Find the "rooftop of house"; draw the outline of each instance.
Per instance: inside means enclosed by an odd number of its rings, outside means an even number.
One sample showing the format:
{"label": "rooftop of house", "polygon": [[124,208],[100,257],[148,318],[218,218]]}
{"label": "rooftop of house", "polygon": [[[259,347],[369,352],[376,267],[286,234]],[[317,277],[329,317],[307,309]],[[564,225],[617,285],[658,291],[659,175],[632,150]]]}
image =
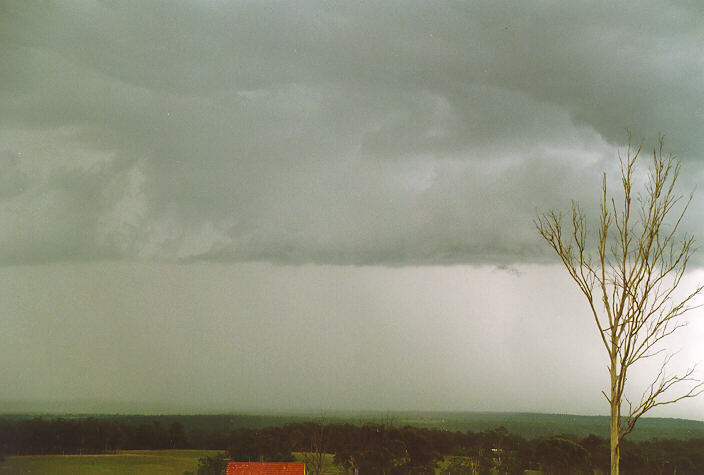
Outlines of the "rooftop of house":
{"label": "rooftop of house", "polygon": [[229,462],[227,466],[227,475],[305,475],[305,463],[297,462]]}

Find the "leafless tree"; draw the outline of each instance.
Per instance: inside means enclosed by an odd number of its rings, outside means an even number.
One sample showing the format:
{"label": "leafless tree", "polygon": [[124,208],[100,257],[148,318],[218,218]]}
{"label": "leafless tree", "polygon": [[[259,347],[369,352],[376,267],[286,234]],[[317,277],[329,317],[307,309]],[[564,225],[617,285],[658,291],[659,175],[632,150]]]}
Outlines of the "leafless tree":
{"label": "leafless tree", "polygon": [[326,462],[326,439],[327,435],[325,431],[325,423],[326,419],[323,417],[320,423],[315,423],[312,428],[309,451],[304,456],[304,461],[306,464],[307,471],[311,473],[311,475],[320,475],[324,473]]}
{"label": "leafless tree", "polygon": [[[534,223],[541,236],[550,244],[585,297],[609,359],[610,392],[602,392],[610,405],[610,436],[611,474],[619,474],[620,444],[633,429],[638,419],[652,408],[696,396],[704,390],[703,382],[695,378],[694,366],[680,374],[668,372],[672,356],[662,345],[664,339],[686,324],[681,316],[694,307],[694,299],[704,288],[701,284],[684,295],[676,291],[684,275],[694,249],[694,237],[681,234],[678,229],[692,197],[685,199],[674,190],[681,164],[672,154],[664,155],[662,136],[654,149],[647,182],[640,193],[633,192],[635,166],[643,145],[633,146],[629,132],[626,156],[619,155],[623,196],[618,199],[607,193],[606,174],[603,175],[601,204],[598,222],[594,229],[589,227],[585,213],[578,203],[573,201],[568,223],[564,225],[561,211],[549,211],[539,216]],[[628,373],[635,364],[657,356],[663,360],[638,400],[630,401],[625,392]]]}

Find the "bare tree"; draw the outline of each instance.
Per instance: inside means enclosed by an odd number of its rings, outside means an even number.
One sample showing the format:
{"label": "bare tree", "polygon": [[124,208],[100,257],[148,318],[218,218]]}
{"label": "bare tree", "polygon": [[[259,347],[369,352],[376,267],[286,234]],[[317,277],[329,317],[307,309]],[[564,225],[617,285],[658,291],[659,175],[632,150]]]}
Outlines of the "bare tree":
{"label": "bare tree", "polygon": [[306,464],[307,470],[313,475],[320,475],[324,473],[326,464],[326,441],[327,435],[325,431],[325,425],[326,419],[324,416],[320,423],[314,423],[311,430],[310,449],[304,456],[304,461]]}
{"label": "bare tree", "polygon": [[[701,285],[684,295],[676,292],[694,250],[692,236],[683,235],[677,230],[693,196],[687,200],[676,193],[675,186],[680,170],[679,161],[672,155],[663,155],[663,137],[654,150],[647,183],[641,193],[633,194],[634,170],[642,145],[632,146],[630,132],[626,157],[619,155],[623,196],[617,199],[607,193],[606,174],[603,174],[601,205],[598,223],[593,230],[588,226],[586,216],[579,204],[573,201],[568,225],[563,223],[561,211],[550,211],[539,216],[534,223],[541,236],[550,244],[585,297],[609,359],[610,393],[602,392],[610,405],[610,436],[611,474],[619,474],[620,445],[625,436],[631,432],[638,419],[652,408],[696,396],[704,390],[703,382],[694,377],[694,366],[681,374],[672,374],[667,370],[673,356],[662,347],[663,340],[685,325],[682,315],[693,308],[693,300],[704,289]],[[630,401],[625,393],[628,371],[637,363],[659,355],[663,360],[639,400]]]}

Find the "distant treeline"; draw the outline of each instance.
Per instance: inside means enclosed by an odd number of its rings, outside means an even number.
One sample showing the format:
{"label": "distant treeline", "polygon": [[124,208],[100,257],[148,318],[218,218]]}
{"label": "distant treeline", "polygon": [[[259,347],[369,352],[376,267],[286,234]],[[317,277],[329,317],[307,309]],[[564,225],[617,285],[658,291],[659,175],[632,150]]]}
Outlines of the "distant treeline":
{"label": "distant treeline", "polygon": [[[331,424],[348,423],[358,425],[368,422],[377,422],[383,419],[393,419],[394,425],[465,432],[470,431],[477,433],[491,428],[504,427],[512,433],[531,439],[550,436],[554,434],[569,433],[581,438],[594,434],[603,437],[609,437],[609,416],[587,416],[556,414],[491,412],[388,411],[367,411],[363,412],[334,412],[325,414],[325,420]],[[258,429],[320,420],[320,413],[260,414],[154,415],[89,414],[59,416],[47,412],[40,417],[72,419],[93,417],[98,420],[115,420],[136,426],[158,422],[161,426],[168,427],[175,422],[182,424],[186,431],[196,430],[223,430],[228,431],[241,428]],[[635,440],[704,438],[704,422],[684,419],[660,418],[642,418],[629,438]],[[0,415],[0,420],[20,420],[33,418],[38,415],[19,414],[11,415]]]}
{"label": "distant treeline", "polygon": [[[608,472],[609,462],[608,440],[594,435],[582,438],[570,435],[543,437],[528,440],[501,427],[475,433],[403,426],[398,428],[389,420],[379,423],[368,422],[363,424],[298,422],[276,427],[256,428],[186,428],[178,420],[164,426],[158,419],[135,424],[121,420],[86,418],[75,419],[55,418],[11,419],[0,419],[0,451],[6,455],[107,453],[131,449],[210,449],[226,451],[232,461],[285,461],[293,459],[293,452],[306,452],[309,459],[309,473],[315,473],[316,453],[334,454],[334,461],[339,466],[362,474],[430,474],[442,459],[449,473],[521,473],[527,469],[541,470],[547,473],[592,473],[595,468]],[[625,473],[659,473],[704,474],[704,439],[676,440],[656,440],[625,443],[622,453],[622,468]]]}

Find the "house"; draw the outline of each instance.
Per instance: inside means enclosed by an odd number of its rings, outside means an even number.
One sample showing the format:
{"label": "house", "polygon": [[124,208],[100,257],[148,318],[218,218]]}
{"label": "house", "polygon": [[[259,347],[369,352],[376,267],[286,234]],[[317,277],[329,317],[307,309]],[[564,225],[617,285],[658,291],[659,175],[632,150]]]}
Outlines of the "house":
{"label": "house", "polygon": [[305,463],[297,462],[273,463],[275,462],[228,462],[226,475],[306,475]]}

